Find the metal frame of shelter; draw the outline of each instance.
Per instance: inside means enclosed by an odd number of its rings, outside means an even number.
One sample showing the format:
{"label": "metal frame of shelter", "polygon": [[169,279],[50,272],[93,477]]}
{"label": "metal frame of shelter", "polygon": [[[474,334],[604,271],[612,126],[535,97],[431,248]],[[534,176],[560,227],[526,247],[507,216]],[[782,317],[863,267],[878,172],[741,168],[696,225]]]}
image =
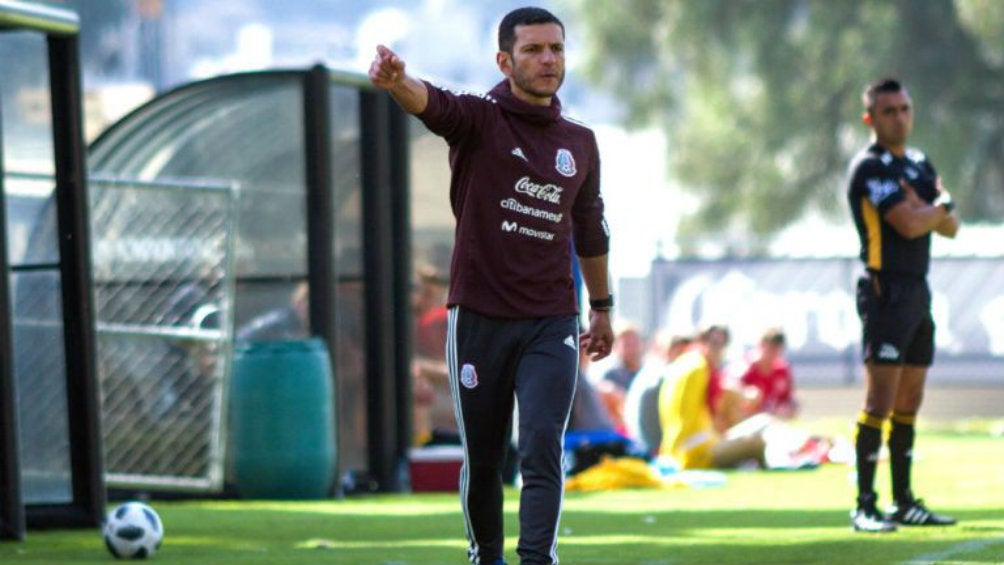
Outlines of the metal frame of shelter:
{"label": "metal frame of shelter", "polygon": [[[241,183],[244,201],[251,202],[257,189],[253,179],[242,179],[222,164],[231,148],[219,147],[210,159],[149,173],[147,165],[159,147],[177,144],[190,143],[201,151],[200,137],[208,128],[224,132],[250,116],[226,106],[229,97],[240,97],[244,102],[280,85],[296,90],[296,102],[283,101],[283,109],[271,107],[262,116],[294,110],[285,104],[294,104],[298,125],[287,122],[288,130],[245,134],[241,147],[294,145],[302,150],[284,160],[287,165],[302,157],[302,189],[305,195],[305,272],[291,275],[308,283],[310,332],[327,342],[335,369],[333,389],[343,409],[348,402],[365,406],[365,442],[363,460],[365,477],[366,489],[387,492],[405,489],[401,472],[410,446],[411,426],[410,330],[411,256],[408,197],[409,118],[388,95],[372,86],[364,75],[316,66],[307,68],[267,70],[221,76],[186,84],[162,93],[106,129],[89,147],[89,160],[95,173],[131,176],[142,170],[148,174],[183,174],[232,179]],[[334,187],[345,174],[346,163],[332,160],[347,141],[333,138],[332,128],[344,127],[351,118],[351,129],[359,135],[350,142],[358,157],[351,164],[360,202],[360,272],[345,275],[335,263],[338,220],[333,212],[339,205]],[[363,322],[363,383],[360,397],[343,396],[344,383],[338,373],[340,303],[338,285],[347,282],[362,282],[364,288],[357,302]],[[236,285],[279,282],[290,275],[236,273]],[[336,414],[338,435],[359,432],[357,422]],[[351,95],[353,110],[349,113],[332,102],[333,91]],[[335,476],[341,477],[346,469],[339,454]],[[242,152],[240,162],[253,164],[257,158]],[[185,127],[185,139],[166,133]],[[301,187],[297,171],[297,191]]]}
{"label": "metal frame of shelter", "polygon": [[[59,250],[59,261],[54,264],[10,265],[7,256],[2,153],[0,157],[0,233],[4,236],[0,249],[0,260],[5,276],[0,277],[0,301],[3,305],[0,321],[0,485],[0,539],[22,539],[26,528],[97,526],[102,519],[105,503],[97,389],[91,284],[85,154],[82,124],[82,104],[78,41],[79,19],[74,11],[15,0],[0,0],[0,32],[26,31],[44,34],[47,40],[49,81],[50,87]],[[14,341],[12,322],[10,274],[20,272],[53,271],[60,278],[68,426],[71,501],[24,504],[22,499],[17,392],[13,365]]]}

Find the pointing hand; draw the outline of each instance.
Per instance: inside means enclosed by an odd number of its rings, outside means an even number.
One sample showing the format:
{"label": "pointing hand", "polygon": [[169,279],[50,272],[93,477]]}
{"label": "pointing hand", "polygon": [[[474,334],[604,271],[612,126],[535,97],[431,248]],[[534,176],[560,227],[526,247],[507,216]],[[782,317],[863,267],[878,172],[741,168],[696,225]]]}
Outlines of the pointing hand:
{"label": "pointing hand", "polygon": [[388,90],[392,88],[404,78],[405,74],[405,63],[391,50],[383,45],[377,45],[377,54],[371,65],[369,72],[369,77],[372,83],[376,86],[383,89]]}

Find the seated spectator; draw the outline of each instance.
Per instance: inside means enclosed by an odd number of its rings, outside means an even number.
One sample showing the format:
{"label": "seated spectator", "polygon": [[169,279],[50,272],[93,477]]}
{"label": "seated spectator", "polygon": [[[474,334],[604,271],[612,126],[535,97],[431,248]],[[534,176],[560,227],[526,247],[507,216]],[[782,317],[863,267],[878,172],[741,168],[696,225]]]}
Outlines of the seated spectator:
{"label": "seated spectator", "polygon": [[585,348],[579,348],[579,368],[569,421],[567,430],[571,432],[591,432],[595,431],[610,432],[615,432],[615,427],[601,398],[586,375],[591,362],[589,355]]}
{"label": "seated spectator", "polygon": [[723,326],[711,326],[699,334],[693,348],[669,365],[659,392],[659,414],[663,434],[659,455],[673,457],[683,469],[708,468],[730,468],[753,462],[762,467],[783,467],[800,466],[805,463],[818,464],[825,456],[825,445],[819,440],[783,425],[769,415],[761,414],[743,421],[720,434],[715,428],[708,400],[712,372],[721,366],[729,337],[728,329]]}
{"label": "seated spectator", "polygon": [[579,368],[569,421],[565,436],[565,472],[569,475],[575,475],[608,457],[615,458],[626,456],[646,458],[648,454],[617,429],[592,382],[586,375],[591,364],[591,360],[585,348],[579,348]]}
{"label": "seated spectator", "polygon": [[785,337],[779,328],[769,328],[762,336],[755,354],[741,374],[727,382],[723,377],[713,378],[711,405],[716,430],[722,432],[743,420],[759,413],[765,413],[785,420],[793,418],[797,413],[797,405],[793,393],[793,380],[789,365],[784,359]]}
{"label": "seated spectator", "polygon": [[633,325],[629,324],[621,327],[616,335],[614,347],[615,363],[603,373],[603,380],[609,381],[618,386],[621,390],[626,391],[637,373],[641,369],[644,353],[644,341],[638,328]]}
{"label": "seated spectator", "polygon": [[662,433],[660,425],[658,407],[659,388],[668,365],[686,351],[693,339],[689,336],[661,333],[656,337],[652,355],[646,361],[629,386],[624,402],[624,420],[628,435],[650,454],[654,454],[658,449],[661,442]]}
{"label": "seated spectator", "polygon": [[785,419],[790,419],[797,415],[798,404],[794,396],[793,378],[789,363],[784,359],[785,345],[785,336],[781,328],[768,328],[761,338],[758,352],[740,379],[740,384],[751,391],[752,402],[750,409],[752,413],[764,412]]}
{"label": "seated spectator", "polygon": [[460,444],[449,384],[445,353],[446,347],[448,282],[433,266],[422,266],[417,269],[412,298],[414,353],[412,364],[413,388],[413,445]]}
{"label": "seated spectator", "polygon": [[644,341],[637,327],[629,324],[623,326],[617,331],[614,346],[614,364],[604,371],[600,380],[595,383],[595,387],[617,431],[623,434],[627,434],[627,429],[624,417],[624,407],[627,390],[634,378],[641,368],[644,354]]}

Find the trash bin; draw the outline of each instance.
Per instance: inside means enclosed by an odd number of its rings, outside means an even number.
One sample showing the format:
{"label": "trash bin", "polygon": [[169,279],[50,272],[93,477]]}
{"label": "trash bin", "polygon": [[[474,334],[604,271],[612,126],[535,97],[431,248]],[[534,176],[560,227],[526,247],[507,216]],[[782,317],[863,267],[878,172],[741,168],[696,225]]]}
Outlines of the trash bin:
{"label": "trash bin", "polygon": [[335,475],[335,445],[331,361],[325,342],[317,338],[300,340],[256,341],[237,344],[235,350],[229,400],[229,427],[233,486],[241,497],[265,499],[321,499],[330,493]]}

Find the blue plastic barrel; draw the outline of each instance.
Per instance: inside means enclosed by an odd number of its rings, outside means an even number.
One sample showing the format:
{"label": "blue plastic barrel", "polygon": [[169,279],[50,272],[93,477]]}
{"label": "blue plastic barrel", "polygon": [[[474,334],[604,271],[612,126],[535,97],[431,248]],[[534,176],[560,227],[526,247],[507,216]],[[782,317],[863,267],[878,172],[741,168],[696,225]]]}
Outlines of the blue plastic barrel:
{"label": "blue plastic barrel", "polygon": [[244,498],[267,499],[321,499],[330,493],[335,473],[335,445],[331,361],[325,343],[319,338],[298,340],[258,341],[237,344],[235,351],[230,390],[229,423],[232,475],[235,489]]}

